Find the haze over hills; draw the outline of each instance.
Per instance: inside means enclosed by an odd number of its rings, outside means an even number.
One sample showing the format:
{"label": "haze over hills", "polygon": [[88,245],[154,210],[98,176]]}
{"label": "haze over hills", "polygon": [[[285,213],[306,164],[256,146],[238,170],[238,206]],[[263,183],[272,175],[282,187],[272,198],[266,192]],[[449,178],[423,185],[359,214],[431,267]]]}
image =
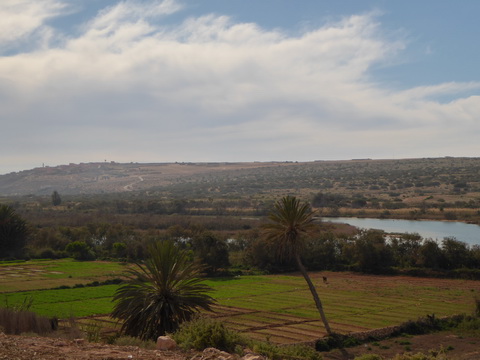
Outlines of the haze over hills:
{"label": "haze over hills", "polygon": [[393,196],[392,192],[401,192],[404,196],[403,200],[421,197],[425,194],[460,197],[466,201],[476,201],[480,190],[480,158],[458,158],[447,157],[439,158],[384,160],[363,159],[338,161],[290,162],[200,163],[118,163],[113,162],[72,164],[53,167],[43,167],[0,175],[0,196],[49,195],[55,190],[64,195],[146,192],[150,195],[189,197],[205,197],[231,196],[238,197],[263,194],[281,195],[288,192],[297,194],[310,195],[320,191],[355,194],[378,197]]}
{"label": "haze over hills", "polygon": [[0,194],[6,196],[39,195],[49,195],[55,190],[63,194],[81,194],[114,193],[146,190],[183,182],[191,182],[206,176],[212,176],[217,173],[236,172],[240,170],[248,170],[288,165],[293,163],[277,163],[273,162],[263,163],[258,162],[250,163],[157,163],[151,164],[106,162],[104,163],[87,163],[63,165],[52,167],[44,167],[1,175],[0,176]]}

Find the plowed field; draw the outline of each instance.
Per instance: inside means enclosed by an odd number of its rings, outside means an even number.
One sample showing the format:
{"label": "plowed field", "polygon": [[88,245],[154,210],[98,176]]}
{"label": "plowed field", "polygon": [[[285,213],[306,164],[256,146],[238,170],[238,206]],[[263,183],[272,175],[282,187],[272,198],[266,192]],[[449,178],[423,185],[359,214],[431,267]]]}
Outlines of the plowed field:
{"label": "plowed field", "polygon": [[[474,297],[480,293],[480,282],[467,280],[440,279],[360,275],[348,273],[324,273],[312,274],[331,326],[335,332],[344,333],[358,332],[396,325],[408,320],[414,320],[421,316],[433,314],[438,317],[462,313],[471,313],[474,308]],[[252,337],[277,343],[294,343],[314,341],[326,334],[303,278],[299,276],[268,276],[268,285],[264,281],[257,283],[241,284],[241,279],[230,297],[223,290],[219,299],[220,305],[216,307],[214,317],[222,321],[227,325]],[[274,283],[278,284],[278,291],[268,290]],[[245,287],[241,296],[237,293],[241,287]],[[215,286],[220,290],[227,284]],[[323,280],[323,275],[329,279],[326,284]]]}
{"label": "plowed field", "polygon": [[[475,297],[480,297],[480,281],[422,278],[398,276],[374,276],[345,273],[324,272],[310,274],[316,285],[328,319],[333,330],[340,333],[358,332],[391,326],[429,314],[434,314],[438,317],[473,312]],[[211,295],[219,301],[214,312],[210,314],[232,328],[242,332],[251,337],[278,343],[293,343],[313,341],[323,336],[325,332],[304,279],[298,273],[288,275],[250,276],[206,280],[214,290]],[[102,315],[103,320],[107,320],[105,315],[110,313],[113,305],[111,299],[118,285],[107,285],[92,287],[48,290],[47,288],[67,284],[72,285],[121,275],[125,269],[122,265],[103,262],[74,262],[69,259],[46,262],[7,264],[0,267],[0,303],[9,305],[22,304],[26,299],[33,298],[31,310],[47,316],[88,317]]]}

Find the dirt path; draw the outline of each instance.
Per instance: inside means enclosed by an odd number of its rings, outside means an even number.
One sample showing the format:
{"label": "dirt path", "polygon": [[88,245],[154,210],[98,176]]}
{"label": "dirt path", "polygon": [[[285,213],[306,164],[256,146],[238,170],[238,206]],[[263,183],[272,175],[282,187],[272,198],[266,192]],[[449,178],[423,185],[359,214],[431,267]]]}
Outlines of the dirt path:
{"label": "dirt path", "polygon": [[131,346],[116,346],[99,344],[42,337],[12,336],[7,336],[0,332],[0,359],[3,360],[102,360],[115,360],[119,359],[126,360],[131,359],[154,360],[183,360],[187,358],[187,354],[181,352],[167,351],[146,350]]}
{"label": "dirt path", "polygon": [[124,186],[123,189],[126,191],[133,191],[133,186],[144,181],[144,178],[141,176],[137,176],[138,180],[134,182]]}

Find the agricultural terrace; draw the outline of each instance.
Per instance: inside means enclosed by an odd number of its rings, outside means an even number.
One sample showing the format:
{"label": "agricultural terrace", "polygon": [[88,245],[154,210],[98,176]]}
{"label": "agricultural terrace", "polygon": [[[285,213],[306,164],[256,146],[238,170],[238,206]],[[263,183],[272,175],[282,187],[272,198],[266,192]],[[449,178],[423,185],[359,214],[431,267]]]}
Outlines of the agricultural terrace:
{"label": "agricultural terrace", "polygon": [[58,260],[36,260],[24,261],[0,262],[0,293],[33,290],[49,289],[61,286],[73,286],[77,284],[86,284],[96,281],[101,282],[106,280],[120,277],[125,273],[127,264],[123,263],[100,261],[91,261],[87,262],[77,261],[70,259],[60,259]]}
{"label": "agricultural terrace", "polygon": [[[480,282],[467,280],[380,276],[330,272],[311,273],[321,296],[327,316],[334,331],[344,333],[362,331],[394,325],[429,314],[434,314],[439,317],[461,313],[471,313],[474,308],[474,298],[480,294]],[[214,288],[213,297],[219,301],[212,316],[231,327],[252,337],[277,343],[294,343],[316,340],[325,333],[304,280],[299,274],[282,275],[246,276],[231,278],[207,279],[207,283]],[[44,315],[64,317],[86,317],[104,320],[112,308],[111,298],[118,285],[107,285],[91,287],[79,287],[53,290],[48,288],[64,285],[86,284],[95,281],[120,276],[125,269],[125,265],[101,262],[77,262],[70,260],[58,260],[41,262],[9,263],[0,266],[0,303],[9,305],[20,304],[31,297],[33,301],[32,310]],[[327,284],[323,280],[323,275],[328,278]]]}

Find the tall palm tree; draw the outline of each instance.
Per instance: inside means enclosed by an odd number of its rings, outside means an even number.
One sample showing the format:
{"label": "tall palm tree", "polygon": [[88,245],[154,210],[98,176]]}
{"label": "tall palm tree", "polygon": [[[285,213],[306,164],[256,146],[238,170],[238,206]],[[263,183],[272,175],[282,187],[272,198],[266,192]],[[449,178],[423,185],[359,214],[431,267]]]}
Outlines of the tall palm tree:
{"label": "tall palm tree", "polygon": [[274,204],[274,208],[268,216],[271,222],[263,225],[263,233],[266,239],[274,242],[278,252],[278,256],[284,258],[290,258],[295,260],[297,266],[307,283],[328,335],[333,335],[325,314],[323,308],[322,304],[315,287],[301,260],[301,253],[305,244],[305,236],[316,228],[313,217],[314,213],[311,209],[308,203],[302,203],[293,196],[285,196]]}
{"label": "tall palm tree", "polygon": [[152,244],[148,249],[150,256],[143,265],[136,264],[137,268],[130,271],[128,282],[117,289],[113,299],[116,303],[111,316],[123,321],[122,332],[128,335],[138,337],[144,340],[155,339],[159,336],[176,330],[181,322],[188,320],[201,309],[211,310],[211,305],[216,301],[207,294],[212,289],[203,283],[199,277],[202,270],[200,266],[192,262],[185,251],[179,248],[172,241],[163,241]]}

